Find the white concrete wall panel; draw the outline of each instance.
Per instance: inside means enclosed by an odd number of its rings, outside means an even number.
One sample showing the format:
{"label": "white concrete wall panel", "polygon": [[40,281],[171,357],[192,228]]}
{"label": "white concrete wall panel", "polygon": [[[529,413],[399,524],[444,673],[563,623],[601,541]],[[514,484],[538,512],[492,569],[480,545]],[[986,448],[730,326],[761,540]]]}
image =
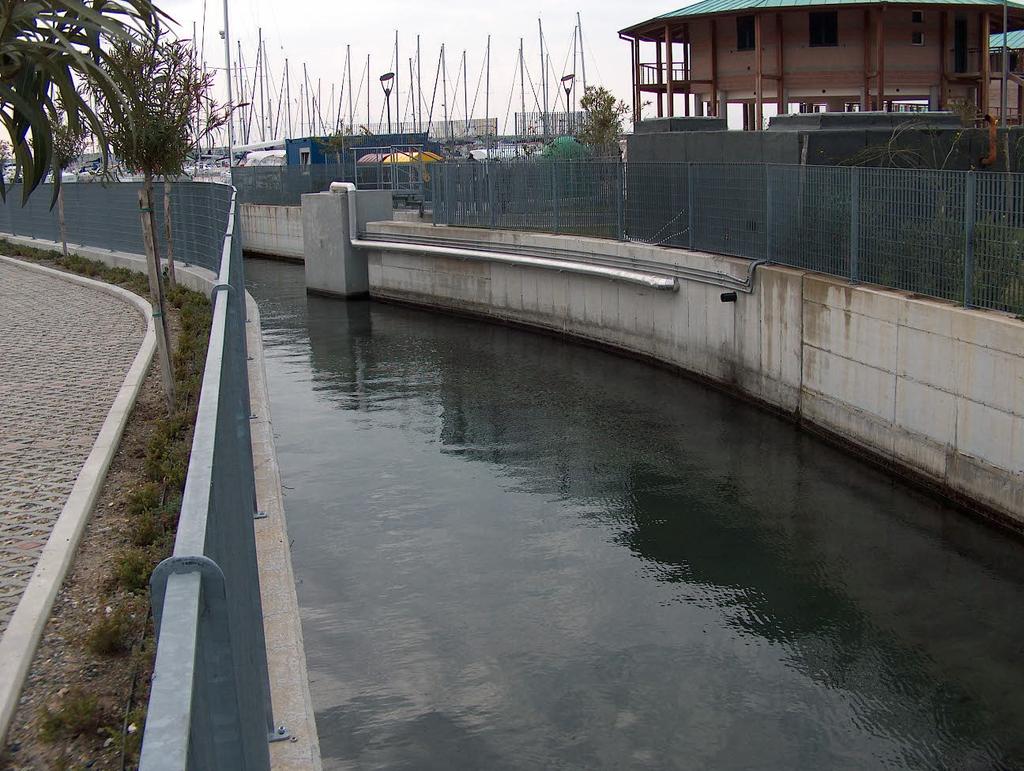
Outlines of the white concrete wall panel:
{"label": "white concrete wall panel", "polygon": [[239,208],[240,229],[244,250],[255,253],[264,254],[299,260],[303,258],[303,231],[301,206],[278,206],[251,204],[241,204]]}

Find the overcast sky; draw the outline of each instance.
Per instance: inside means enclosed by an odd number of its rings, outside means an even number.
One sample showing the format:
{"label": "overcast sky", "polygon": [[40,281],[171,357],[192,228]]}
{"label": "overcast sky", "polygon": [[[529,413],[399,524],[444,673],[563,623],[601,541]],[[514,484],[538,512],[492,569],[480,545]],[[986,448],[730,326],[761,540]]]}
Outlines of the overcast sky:
{"label": "overcast sky", "polygon": [[[234,66],[240,41],[247,68],[255,64],[258,29],[262,27],[273,82],[272,97],[275,106],[286,55],[290,61],[292,102],[297,105],[304,62],[314,91],[319,77],[325,120],[332,82],[338,102],[347,44],[351,45],[353,65],[353,90],[358,93],[355,110],[356,125],[366,124],[366,98],[365,70],[367,53],[371,58],[371,123],[379,121],[384,100],[378,77],[393,68],[394,32],[399,31],[400,62],[398,88],[406,121],[411,119],[408,109],[409,58],[416,54],[416,34],[420,34],[425,112],[429,107],[441,43],[445,43],[449,82],[449,111],[462,117],[461,56],[465,48],[468,60],[469,101],[472,105],[483,65],[487,37],[490,33],[492,54],[490,112],[503,130],[511,93],[512,111],[519,110],[519,88],[516,74],[520,36],[524,39],[526,65],[535,84],[539,84],[538,16],[542,19],[552,67],[558,77],[572,70],[572,39],[577,11],[581,12],[588,84],[604,85],[629,104],[630,100],[630,57],[628,44],[617,38],[618,29],[687,4],[686,0],[572,0],[548,0],[540,6],[514,2],[488,3],[477,0],[434,0],[430,2],[403,0],[230,0],[230,28]],[[156,0],[178,23],[177,34],[191,39],[195,22],[197,40],[209,67],[224,67],[224,47],[218,35],[223,26],[223,0]],[[473,116],[484,118],[484,88],[481,82]],[[434,108],[435,120],[441,117],[440,85]],[[218,78],[218,98],[224,102],[222,70]],[[534,98],[527,85],[527,111],[534,109]],[[450,94],[457,79],[459,92],[457,99]],[[248,69],[250,83],[255,70]]]}

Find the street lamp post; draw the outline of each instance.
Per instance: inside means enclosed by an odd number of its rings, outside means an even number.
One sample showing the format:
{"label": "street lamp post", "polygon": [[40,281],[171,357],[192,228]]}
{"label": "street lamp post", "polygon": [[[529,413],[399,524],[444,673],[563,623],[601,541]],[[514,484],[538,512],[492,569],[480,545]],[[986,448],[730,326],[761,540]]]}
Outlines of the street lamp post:
{"label": "street lamp post", "polygon": [[571,129],[569,125],[571,111],[570,97],[575,76],[574,73],[569,73],[561,78],[561,83],[565,93],[566,101],[566,114],[565,129],[566,133],[570,133]]}
{"label": "street lamp post", "polygon": [[394,72],[389,72],[380,76],[380,81],[385,94],[387,105],[388,129],[388,134],[392,133],[390,98],[394,82],[395,75]]}

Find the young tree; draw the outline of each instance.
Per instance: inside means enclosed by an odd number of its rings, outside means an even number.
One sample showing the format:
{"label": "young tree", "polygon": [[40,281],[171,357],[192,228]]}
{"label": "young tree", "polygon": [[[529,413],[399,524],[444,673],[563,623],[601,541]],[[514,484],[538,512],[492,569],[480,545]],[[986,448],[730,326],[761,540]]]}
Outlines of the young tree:
{"label": "young tree", "polygon": [[336,163],[340,165],[343,163],[342,157],[348,147],[348,142],[350,137],[350,133],[346,127],[341,131],[317,140],[316,141],[326,156],[334,155]]}
{"label": "young tree", "polygon": [[[44,2],[27,2],[23,0],[4,0],[0,5],[0,120],[9,135],[17,171],[24,179],[23,200],[44,180],[48,171],[52,169],[56,180],[59,175],[54,150],[54,133],[58,120],[58,100],[63,104],[67,124],[80,132],[87,126],[99,137],[101,149],[106,147],[101,123],[78,87],[78,81],[89,80],[107,101],[111,110],[118,110],[120,102],[114,79],[118,67],[108,57],[111,42],[125,39],[131,34],[146,35],[162,14],[149,0],[106,0],[102,2],[84,2],[80,0],[48,0]],[[0,177],[0,197],[6,196],[6,187]],[[59,179],[55,185],[55,194],[59,189]]]}
{"label": "young tree", "polygon": [[54,184],[58,185],[57,192],[58,221],[64,257],[68,256],[65,216],[64,209],[64,186],[60,184],[62,174],[81,154],[85,147],[88,135],[81,123],[77,126],[66,120],[65,111],[58,107],[57,120],[53,127]]}
{"label": "young tree", "polygon": [[621,121],[628,109],[624,102],[616,100],[613,94],[603,87],[588,86],[579,102],[583,114],[582,124],[577,134],[577,139],[592,148],[597,156],[618,156],[618,142],[622,132]]}
{"label": "young tree", "polygon": [[[156,176],[164,177],[164,199],[165,223],[170,230],[170,179],[181,175],[192,149],[206,136],[227,122],[227,112],[216,108],[209,95],[213,76],[204,72],[190,43],[170,37],[158,24],[151,35],[132,35],[114,40],[108,53],[112,76],[122,99],[116,108],[96,89],[100,104],[100,121],[114,153],[128,167],[143,174],[139,200],[143,234],[149,268],[152,299],[162,324],[162,335],[158,335],[158,347],[162,364],[165,389],[170,407],[174,407],[173,382],[169,354],[169,338],[164,306],[154,214],[153,183]],[[174,280],[174,264],[169,241],[168,274],[172,285]],[[128,120],[121,120],[122,111]]]}

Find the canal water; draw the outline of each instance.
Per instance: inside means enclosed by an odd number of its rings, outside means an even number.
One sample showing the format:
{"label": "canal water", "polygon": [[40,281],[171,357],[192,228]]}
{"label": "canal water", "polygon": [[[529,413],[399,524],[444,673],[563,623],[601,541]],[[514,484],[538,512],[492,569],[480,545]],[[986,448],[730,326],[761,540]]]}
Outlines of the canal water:
{"label": "canal water", "polygon": [[717,769],[930,768],[980,769],[1024,767],[1024,547],[752,406],[660,369],[552,337],[413,309],[306,297],[301,267],[254,260],[246,263],[250,286],[261,307],[273,415],[314,703],[326,769],[713,768]]}

